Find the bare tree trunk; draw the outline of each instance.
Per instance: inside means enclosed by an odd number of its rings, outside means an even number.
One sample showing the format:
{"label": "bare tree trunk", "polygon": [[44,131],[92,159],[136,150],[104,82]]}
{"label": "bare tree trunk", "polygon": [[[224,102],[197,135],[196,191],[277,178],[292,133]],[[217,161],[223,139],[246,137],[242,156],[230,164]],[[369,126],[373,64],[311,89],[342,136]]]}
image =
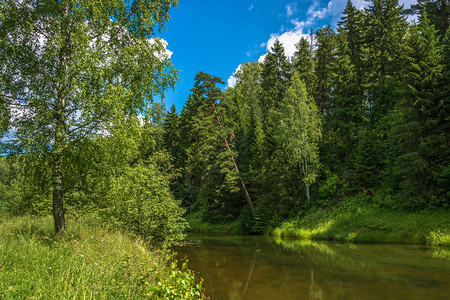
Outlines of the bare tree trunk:
{"label": "bare tree trunk", "polygon": [[[249,208],[251,212],[253,217],[255,216],[255,210],[251,199],[245,184],[240,175],[240,172],[236,163],[235,160],[234,156],[230,155],[235,169],[238,174],[239,174],[239,178],[242,190],[244,194]],[[222,126],[219,117],[215,108],[215,105],[213,100],[211,103],[213,112],[215,116],[215,118],[220,130],[222,129]],[[231,149],[229,145],[226,137],[223,137],[225,146],[227,149],[227,151],[231,152]]]}

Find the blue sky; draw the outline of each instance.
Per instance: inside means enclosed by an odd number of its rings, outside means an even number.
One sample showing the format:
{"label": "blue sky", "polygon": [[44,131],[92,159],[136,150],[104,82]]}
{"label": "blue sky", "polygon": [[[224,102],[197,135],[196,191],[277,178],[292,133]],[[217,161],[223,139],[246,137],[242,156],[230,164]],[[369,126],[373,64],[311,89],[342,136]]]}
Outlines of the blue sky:
{"label": "blue sky", "polygon": [[[171,19],[167,24],[167,30],[158,35],[168,41],[168,48],[172,53],[171,59],[176,69],[180,71],[179,76],[180,80],[177,84],[175,90],[167,92],[165,102],[168,109],[174,103],[180,111],[189,94],[194,82],[194,76],[200,70],[223,78],[224,82],[223,88],[233,84],[233,74],[241,63],[252,61],[261,60],[263,55],[269,50],[277,37],[283,44],[287,55],[291,55],[295,50],[294,46],[302,35],[307,35],[311,29],[314,30],[330,23],[334,28],[346,4],[346,0],[227,0],[223,1],[209,0],[179,0],[179,6],[170,10]],[[353,0],[354,6],[361,8],[369,4],[363,0]],[[416,0],[399,0],[408,8]]]}

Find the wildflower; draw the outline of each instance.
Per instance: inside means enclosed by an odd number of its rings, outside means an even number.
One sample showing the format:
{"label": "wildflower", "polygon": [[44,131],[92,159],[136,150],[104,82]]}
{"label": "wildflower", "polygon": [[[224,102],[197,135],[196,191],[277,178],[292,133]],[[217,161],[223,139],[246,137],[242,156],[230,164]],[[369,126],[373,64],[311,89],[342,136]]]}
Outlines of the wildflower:
{"label": "wildflower", "polygon": [[48,269],[52,269],[52,267],[48,267]]}

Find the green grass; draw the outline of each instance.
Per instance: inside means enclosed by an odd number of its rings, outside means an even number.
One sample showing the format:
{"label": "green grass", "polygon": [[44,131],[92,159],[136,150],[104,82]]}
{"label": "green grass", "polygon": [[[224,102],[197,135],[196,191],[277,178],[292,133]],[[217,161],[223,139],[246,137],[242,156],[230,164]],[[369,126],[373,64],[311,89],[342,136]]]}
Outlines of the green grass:
{"label": "green grass", "polygon": [[238,218],[232,221],[222,224],[213,224],[203,221],[202,211],[194,211],[196,212],[191,212],[186,215],[185,218],[188,223],[190,228],[189,231],[193,233],[215,234],[234,235],[243,235],[242,226],[242,219]]}
{"label": "green grass", "polygon": [[68,220],[67,234],[63,236],[54,234],[52,217],[36,217],[26,216],[6,219],[0,219],[0,299],[129,299],[134,298],[169,299],[199,299],[203,297],[201,283],[195,280],[194,274],[185,267],[179,270],[167,250],[150,250],[142,241],[134,239],[123,233],[107,231],[85,220]]}
{"label": "green grass", "polygon": [[317,211],[302,218],[285,222],[280,226],[271,231],[270,234],[281,237],[290,237],[302,239],[323,240],[331,240],[349,242],[378,243],[427,244],[433,246],[450,246],[450,212],[446,210],[434,211],[424,211],[412,213],[389,210],[361,203],[355,198],[337,207],[326,210]]}

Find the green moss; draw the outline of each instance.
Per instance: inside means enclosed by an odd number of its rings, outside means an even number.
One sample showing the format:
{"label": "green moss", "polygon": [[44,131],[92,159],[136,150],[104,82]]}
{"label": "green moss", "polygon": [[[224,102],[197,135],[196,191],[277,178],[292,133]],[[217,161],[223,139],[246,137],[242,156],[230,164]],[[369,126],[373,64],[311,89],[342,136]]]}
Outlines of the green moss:
{"label": "green moss", "polygon": [[302,239],[316,239],[368,243],[395,243],[418,244],[427,244],[433,246],[450,246],[450,212],[444,210],[438,211],[423,211],[411,213],[405,212],[399,212],[368,205],[357,199],[351,199],[339,206],[325,211],[317,211],[302,218],[288,221],[273,230],[271,234],[281,237],[290,237]]}

